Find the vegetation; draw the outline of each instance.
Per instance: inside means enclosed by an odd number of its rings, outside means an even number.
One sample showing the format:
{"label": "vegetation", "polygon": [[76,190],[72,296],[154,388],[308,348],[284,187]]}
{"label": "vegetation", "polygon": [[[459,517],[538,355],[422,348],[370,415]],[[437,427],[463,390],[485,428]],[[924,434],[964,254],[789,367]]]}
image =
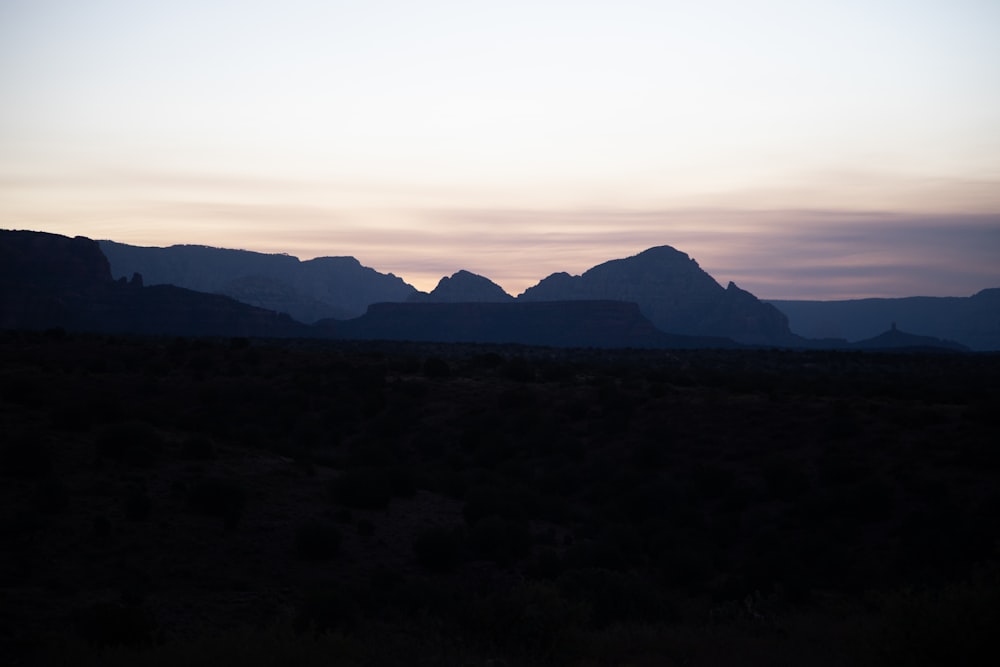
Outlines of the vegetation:
{"label": "vegetation", "polygon": [[3,558],[0,569],[0,651],[25,664],[509,664],[682,664],[839,665],[995,664],[999,655],[992,630],[1000,624],[1000,491],[1000,356],[786,351],[562,351],[519,347],[140,338],[0,332],[0,397]]}

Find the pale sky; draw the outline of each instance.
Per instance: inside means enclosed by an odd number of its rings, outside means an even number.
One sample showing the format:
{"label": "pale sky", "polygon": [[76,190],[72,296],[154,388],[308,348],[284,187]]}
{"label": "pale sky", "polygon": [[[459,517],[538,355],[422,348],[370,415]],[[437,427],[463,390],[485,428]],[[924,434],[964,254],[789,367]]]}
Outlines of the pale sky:
{"label": "pale sky", "polygon": [[46,231],[144,245],[199,243],[313,257],[345,254],[426,290],[459,268],[486,275],[515,295],[553,271],[581,272],[595,264],[665,243],[690,254],[723,285],[730,280],[764,298],[843,298],[859,296],[964,295],[1000,284],[1000,0],[647,1],[220,0],[0,0],[0,227]]}

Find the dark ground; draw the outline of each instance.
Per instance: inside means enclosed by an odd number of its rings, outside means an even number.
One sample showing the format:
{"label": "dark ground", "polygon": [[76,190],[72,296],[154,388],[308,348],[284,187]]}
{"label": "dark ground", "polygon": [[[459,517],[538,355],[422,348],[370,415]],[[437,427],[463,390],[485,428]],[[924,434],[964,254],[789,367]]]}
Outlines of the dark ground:
{"label": "dark ground", "polygon": [[502,346],[133,338],[52,333],[0,333],[0,545],[0,662],[83,664],[677,664],[995,664],[998,658],[1000,491],[1000,355],[779,351],[572,351]]}

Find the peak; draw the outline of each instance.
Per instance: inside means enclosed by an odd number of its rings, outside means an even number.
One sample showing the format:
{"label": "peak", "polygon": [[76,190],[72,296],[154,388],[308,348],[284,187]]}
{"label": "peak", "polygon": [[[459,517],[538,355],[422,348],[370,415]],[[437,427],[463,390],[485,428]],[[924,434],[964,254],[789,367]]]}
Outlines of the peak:
{"label": "peak", "polygon": [[434,302],[494,302],[507,301],[513,299],[501,287],[487,278],[463,269],[456,272],[450,276],[441,278],[435,289],[428,295],[422,299]]}
{"label": "peak", "polygon": [[667,255],[671,254],[682,255],[687,257],[686,253],[680,251],[669,245],[663,245],[661,246],[655,246],[639,253],[639,256],[656,254],[661,255]]}
{"label": "peak", "polygon": [[654,259],[659,261],[668,260],[689,260],[689,256],[685,253],[667,245],[652,247],[634,256],[629,259],[635,259],[639,258],[648,259]]}
{"label": "peak", "polygon": [[623,262],[631,264],[648,265],[658,264],[659,265],[684,265],[690,263],[697,265],[687,254],[672,247],[673,246],[664,245],[649,248],[637,254],[621,260],[610,260],[613,262]]}
{"label": "peak", "polygon": [[444,284],[449,282],[466,283],[493,284],[488,278],[471,272],[467,270],[461,269],[449,276],[442,277],[438,284],[439,287]]}
{"label": "peak", "polygon": [[340,265],[356,267],[362,266],[359,260],[352,256],[324,256],[320,257],[317,257],[311,260],[306,260],[306,263],[312,263],[318,265],[328,264],[331,265]]}

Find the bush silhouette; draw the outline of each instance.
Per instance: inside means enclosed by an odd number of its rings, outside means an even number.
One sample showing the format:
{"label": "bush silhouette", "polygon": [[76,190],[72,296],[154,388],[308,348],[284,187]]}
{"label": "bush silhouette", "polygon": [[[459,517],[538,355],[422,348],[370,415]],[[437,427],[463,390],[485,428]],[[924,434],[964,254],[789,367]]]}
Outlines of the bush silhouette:
{"label": "bush silhouette", "polygon": [[469,530],[468,540],[475,553],[482,558],[495,561],[501,564],[507,564],[527,554],[531,545],[531,536],[526,522],[506,519],[494,515],[479,519]]}
{"label": "bush silhouette", "polygon": [[461,533],[456,528],[435,527],[424,530],[416,535],[413,545],[414,552],[418,563],[426,569],[432,572],[450,572],[457,568],[462,561],[463,551],[463,542]]}
{"label": "bush silhouette", "polygon": [[49,475],[52,469],[52,463],[47,449],[40,440],[36,438],[19,435],[12,437],[3,447],[0,457],[0,470],[4,475],[18,479],[35,479]]}
{"label": "bush silhouette", "polygon": [[70,502],[70,497],[68,488],[61,482],[50,478],[41,480],[37,483],[35,494],[36,507],[41,511],[47,513],[61,513],[68,509]]}
{"label": "bush silhouette", "polygon": [[810,483],[809,477],[802,468],[791,461],[782,459],[769,462],[764,468],[762,472],[768,493],[773,497],[782,500],[793,500],[799,497],[809,489]]}
{"label": "bush silhouette", "polygon": [[535,370],[530,363],[522,357],[511,357],[504,366],[503,372],[504,376],[509,379],[518,382],[530,382],[534,380],[535,376]]}
{"label": "bush silhouette", "polygon": [[328,585],[318,590],[314,590],[304,597],[298,608],[294,621],[295,629],[300,632],[309,631],[320,633],[352,628],[357,622],[359,614],[358,603],[358,591],[343,585]]}
{"label": "bush silhouette", "polygon": [[423,373],[425,377],[432,378],[445,378],[450,377],[451,373],[450,367],[446,361],[438,357],[429,357],[424,361],[423,368]]}
{"label": "bush silhouette", "polygon": [[112,424],[104,428],[97,440],[96,447],[99,458],[107,458],[126,464],[145,467],[153,464],[163,444],[162,439],[157,431],[150,425],[144,422],[132,421]]}
{"label": "bush silhouette", "polygon": [[191,460],[212,460],[216,458],[214,445],[211,439],[207,436],[203,434],[196,434],[186,439],[183,444],[179,453],[180,458]]}
{"label": "bush silhouette", "polygon": [[322,561],[332,559],[339,554],[341,542],[341,533],[335,526],[323,523],[312,521],[299,526],[295,535],[295,546],[297,555],[304,560],[315,561]]}
{"label": "bush silhouette", "polygon": [[557,664],[566,662],[566,656],[574,647],[588,615],[586,607],[566,598],[557,588],[548,583],[525,582],[473,599],[471,609],[462,616],[466,632],[470,635],[480,637],[491,645],[498,646],[515,655],[540,656]]}
{"label": "bush silhouette", "polygon": [[120,646],[127,646],[131,647],[152,644],[156,623],[151,614],[144,608],[108,602],[96,604],[77,613],[77,628],[84,640],[90,644],[99,648],[106,648]]}
{"label": "bush silhouette", "polygon": [[152,507],[152,502],[147,493],[144,489],[132,489],[126,495],[124,499],[123,506],[125,518],[129,520],[138,521],[146,519],[150,514]]}
{"label": "bush silhouette", "polygon": [[203,479],[195,482],[188,491],[187,496],[188,507],[193,511],[202,514],[222,518],[227,528],[232,528],[237,525],[244,511],[246,496],[244,489],[235,482],[219,479]]}
{"label": "bush silhouette", "polygon": [[386,469],[371,467],[366,467],[345,470],[340,477],[332,482],[330,489],[334,500],[348,507],[358,509],[385,509],[388,505],[393,494],[394,487],[392,475]]}
{"label": "bush silhouette", "polygon": [[585,605],[590,611],[590,620],[599,627],[622,621],[675,621],[678,612],[668,604],[662,594],[647,580],[635,574],[615,572],[599,568],[568,570],[557,579],[556,585],[561,594],[568,600]]}

